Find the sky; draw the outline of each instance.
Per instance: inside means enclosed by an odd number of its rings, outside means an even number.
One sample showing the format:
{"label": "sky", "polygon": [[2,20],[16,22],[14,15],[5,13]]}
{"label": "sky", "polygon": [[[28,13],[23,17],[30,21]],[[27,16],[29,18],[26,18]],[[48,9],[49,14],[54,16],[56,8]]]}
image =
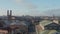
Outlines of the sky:
{"label": "sky", "polygon": [[7,10],[12,10],[13,11],[13,15],[17,15],[18,16],[22,15],[26,15],[39,16],[49,16],[55,14],[55,15],[59,15],[60,13],[59,14],[60,8],[60,0],[0,0],[0,15],[6,15]]}

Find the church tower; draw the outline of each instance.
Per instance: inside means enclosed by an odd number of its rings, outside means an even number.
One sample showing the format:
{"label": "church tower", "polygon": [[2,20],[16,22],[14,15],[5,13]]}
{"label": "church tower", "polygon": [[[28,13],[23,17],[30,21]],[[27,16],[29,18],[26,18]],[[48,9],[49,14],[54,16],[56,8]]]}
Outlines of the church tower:
{"label": "church tower", "polygon": [[7,10],[7,14],[8,20],[11,20],[12,16],[12,10]]}

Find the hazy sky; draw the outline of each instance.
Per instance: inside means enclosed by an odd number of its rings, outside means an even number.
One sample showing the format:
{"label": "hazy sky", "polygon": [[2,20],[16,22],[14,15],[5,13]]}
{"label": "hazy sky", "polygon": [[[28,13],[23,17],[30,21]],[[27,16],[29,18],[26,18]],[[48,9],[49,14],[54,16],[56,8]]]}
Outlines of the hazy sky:
{"label": "hazy sky", "polygon": [[[6,15],[6,11],[8,10],[12,10],[13,11],[13,15],[19,15],[17,16],[22,15],[35,15],[33,16],[38,15],[36,16],[43,15],[50,15],[51,11],[49,10],[60,9],[60,0],[0,0],[0,15]],[[55,12],[53,11],[51,15]]]}

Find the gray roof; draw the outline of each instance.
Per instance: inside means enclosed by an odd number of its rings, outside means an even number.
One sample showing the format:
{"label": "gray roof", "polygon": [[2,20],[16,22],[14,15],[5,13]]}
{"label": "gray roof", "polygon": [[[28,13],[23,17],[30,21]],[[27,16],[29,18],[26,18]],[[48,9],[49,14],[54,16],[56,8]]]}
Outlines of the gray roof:
{"label": "gray roof", "polygon": [[30,23],[25,21],[15,22],[13,21],[12,23],[6,20],[5,23],[6,23],[5,27],[9,27],[11,25],[19,25],[28,26],[29,24]]}
{"label": "gray roof", "polygon": [[23,26],[27,25],[23,22],[18,23],[14,22],[13,22],[9,25],[25,25]]}

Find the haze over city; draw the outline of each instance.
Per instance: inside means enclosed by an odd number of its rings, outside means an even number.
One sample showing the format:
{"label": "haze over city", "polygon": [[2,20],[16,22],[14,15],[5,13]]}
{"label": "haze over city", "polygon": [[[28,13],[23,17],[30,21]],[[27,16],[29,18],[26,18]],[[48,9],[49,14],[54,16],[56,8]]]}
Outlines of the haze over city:
{"label": "haze over city", "polygon": [[26,15],[39,16],[50,16],[54,14],[54,15],[59,16],[60,12],[59,14],[60,10],[60,3],[59,5],[60,1],[59,3],[60,0],[0,0],[0,15],[6,15],[6,11],[8,10],[12,10],[13,11],[13,15],[17,15],[18,16],[22,15]]}

